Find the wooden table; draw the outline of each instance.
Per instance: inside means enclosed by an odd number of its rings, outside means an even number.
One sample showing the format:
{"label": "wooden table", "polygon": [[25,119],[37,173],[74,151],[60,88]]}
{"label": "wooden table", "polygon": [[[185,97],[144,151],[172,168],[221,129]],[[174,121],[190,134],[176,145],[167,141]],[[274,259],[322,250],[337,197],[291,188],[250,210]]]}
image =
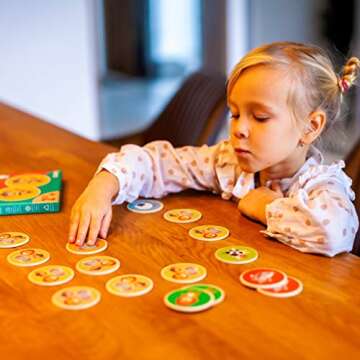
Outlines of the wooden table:
{"label": "wooden table", "polygon": [[[1,325],[0,346],[2,359],[24,359],[43,358],[54,359],[306,359],[360,358],[360,258],[350,254],[345,254],[332,258],[303,254],[275,241],[264,238],[259,232],[262,227],[243,218],[236,210],[236,204],[205,193],[188,192],[163,198],[165,208],[188,207],[199,209],[204,215],[199,224],[213,223],[228,227],[232,233],[228,239],[212,243],[193,240],[186,234],[192,224],[171,224],[162,219],[162,213],[140,215],[128,212],[123,206],[116,206],[109,239],[109,249],[104,253],[121,259],[122,266],[115,274],[93,277],[77,273],[70,285],[89,285],[101,290],[102,300],[96,307],[80,311],[66,311],[53,306],[49,298],[61,286],[45,288],[31,284],[27,279],[28,269],[15,267],[7,263],[6,256],[11,250],[0,249],[0,315]],[[32,236],[31,245],[48,250],[51,254],[50,263],[74,266],[79,257],[65,250],[69,214],[72,205],[87,183],[103,156],[115,148],[86,140],[4,105],[0,105],[0,147],[1,173],[8,173],[62,168],[64,175],[63,204],[61,213],[0,217],[0,231],[22,231]],[[196,314],[183,314],[172,311],[163,304],[163,295],[178,286],[162,279],[160,273],[161,267],[174,262],[194,262],[204,265],[208,271],[206,282],[221,286],[226,292],[226,301],[207,311]],[[269,266],[278,268],[302,280],[305,289],[301,295],[288,299],[270,298],[242,286],[238,279],[240,272],[256,266]],[[103,284],[113,276],[132,272],[143,274],[153,278],[155,285],[153,291],[145,296],[129,299],[117,297],[108,293]],[[254,263],[246,265],[229,265],[218,262],[214,256],[214,250],[230,244],[241,244],[253,246],[259,251],[259,259]]]}

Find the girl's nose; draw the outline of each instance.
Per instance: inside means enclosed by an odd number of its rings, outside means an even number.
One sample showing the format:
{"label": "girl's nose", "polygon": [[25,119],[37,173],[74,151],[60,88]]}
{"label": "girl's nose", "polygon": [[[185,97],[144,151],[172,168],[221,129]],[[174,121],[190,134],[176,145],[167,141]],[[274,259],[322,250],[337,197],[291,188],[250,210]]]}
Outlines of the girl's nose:
{"label": "girl's nose", "polygon": [[235,137],[240,139],[243,138],[248,138],[249,136],[249,128],[246,120],[242,119],[240,121],[240,119],[233,123],[233,133]]}

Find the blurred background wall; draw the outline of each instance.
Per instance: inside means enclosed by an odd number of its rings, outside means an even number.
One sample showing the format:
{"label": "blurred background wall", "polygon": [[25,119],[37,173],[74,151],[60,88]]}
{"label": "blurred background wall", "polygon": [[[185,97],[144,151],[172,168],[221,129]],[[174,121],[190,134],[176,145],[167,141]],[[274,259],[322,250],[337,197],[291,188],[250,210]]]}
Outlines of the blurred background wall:
{"label": "blurred background wall", "polygon": [[48,121],[89,138],[98,139],[100,126],[99,109],[99,86],[98,41],[97,37],[98,31],[96,2],[92,0],[36,0],[32,1],[20,0],[0,0],[0,101],[7,103],[36,115]]}
{"label": "blurred background wall", "polygon": [[[0,0],[0,101],[8,103],[76,133],[95,140],[110,141],[144,130],[150,125],[189,74],[199,69],[228,74],[233,65],[251,48],[270,41],[288,40],[314,43],[329,49],[340,65],[350,53],[359,56],[360,12],[359,0],[339,1],[335,0],[107,0]],[[349,102],[347,120],[341,125],[345,135],[333,152],[342,156],[359,135],[360,108],[354,92]],[[226,136],[226,123],[220,137]]]}

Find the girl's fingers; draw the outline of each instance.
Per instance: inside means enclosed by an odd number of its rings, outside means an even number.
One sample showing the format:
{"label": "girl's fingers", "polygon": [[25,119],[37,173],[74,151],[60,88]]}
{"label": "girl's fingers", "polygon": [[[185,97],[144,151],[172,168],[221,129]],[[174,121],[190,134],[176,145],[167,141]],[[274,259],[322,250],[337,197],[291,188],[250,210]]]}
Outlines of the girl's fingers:
{"label": "girl's fingers", "polygon": [[270,185],[271,190],[272,190],[283,196],[283,194],[280,186],[280,182],[278,181],[272,181],[271,186]]}
{"label": "girl's fingers", "polygon": [[100,216],[96,214],[94,216],[94,213],[91,217],[90,229],[89,232],[87,240],[87,244],[90,245],[94,245],[96,242],[99,232],[101,224],[101,220],[102,220],[101,216]]}
{"label": "girl's fingers", "polygon": [[111,222],[112,216],[112,208],[110,208],[110,209],[106,214],[102,221],[102,223],[100,231],[100,236],[104,239],[106,239],[109,227]]}
{"label": "girl's fingers", "polygon": [[69,231],[68,241],[71,243],[74,243],[76,239],[76,236],[79,224],[79,219],[80,217],[78,213],[75,213],[77,214],[71,216]]}
{"label": "girl's fingers", "polygon": [[78,229],[76,239],[76,245],[81,246],[82,246],[87,235],[90,222],[90,214],[88,213],[81,215]]}

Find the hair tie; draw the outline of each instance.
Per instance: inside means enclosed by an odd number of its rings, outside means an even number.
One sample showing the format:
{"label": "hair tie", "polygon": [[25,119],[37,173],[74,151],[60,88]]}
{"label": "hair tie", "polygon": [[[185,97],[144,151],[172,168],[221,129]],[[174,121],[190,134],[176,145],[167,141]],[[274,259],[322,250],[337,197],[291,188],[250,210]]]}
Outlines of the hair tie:
{"label": "hair tie", "polygon": [[351,84],[346,79],[342,78],[340,78],[338,82],[339,87],[341,92],[344,93],[348,91],[350,87]]}

